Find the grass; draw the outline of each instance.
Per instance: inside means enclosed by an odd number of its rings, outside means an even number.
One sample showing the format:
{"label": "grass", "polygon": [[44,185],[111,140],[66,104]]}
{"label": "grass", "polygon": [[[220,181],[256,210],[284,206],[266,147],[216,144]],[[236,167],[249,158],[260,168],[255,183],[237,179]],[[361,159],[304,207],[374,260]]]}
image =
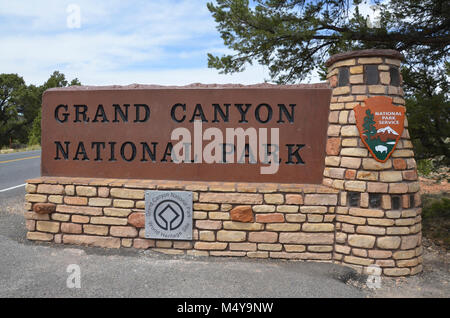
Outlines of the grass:
{"label": "grass", "polygon": [[0,149],[0,154],[7,154],[12,153],[29,151],[40,150],[42,146],[38,145],[29,145],[31,146],[26,146],[13,149],[14,148],[9,148],[3,147],[5,148]]}
{"label": "grass", "polygon": [[422,227],[423,235],[434,242],[434,243],[447,249],[450,249],[450,193],[443,193],[439,194],[426,194],[422,195],[423,210],[422,213]]}

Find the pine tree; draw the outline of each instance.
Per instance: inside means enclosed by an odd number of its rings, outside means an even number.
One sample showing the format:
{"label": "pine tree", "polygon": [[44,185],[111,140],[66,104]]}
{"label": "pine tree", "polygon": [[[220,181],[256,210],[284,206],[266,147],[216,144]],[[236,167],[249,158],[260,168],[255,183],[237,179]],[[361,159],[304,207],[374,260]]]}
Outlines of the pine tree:
{"label": "pine tree", "polygon": [[376,134],[377,132],[376,126],[375,128],[374,124],[375,126],[374,116],[369,109],[367,110],[366,111],[366,115],[364,119],[364,123],[363,125],[364,131],[364,135],[366,135],[369,142]]}

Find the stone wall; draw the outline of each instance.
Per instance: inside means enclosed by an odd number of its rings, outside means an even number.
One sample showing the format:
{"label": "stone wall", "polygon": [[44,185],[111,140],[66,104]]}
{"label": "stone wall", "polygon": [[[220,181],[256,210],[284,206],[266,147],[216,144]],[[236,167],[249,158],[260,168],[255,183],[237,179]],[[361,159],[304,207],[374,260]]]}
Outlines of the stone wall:
{"label": "stone wall", "polygon": [[[101,179],[46,177],[28,180],[25,210],[27,238],[31,240],[114,248],[149,248],[169,254],[185,254],[200,256],[244,256],[254,258],[276,258],[336,262],[351,266],[362,272],[367,272],[370,265],[376,264],[381,267],[383,275],[394,276],[412,275],[421,271],[421,227],[419,187],[411,142],[406,128],[392,157],[383,163],[374,160],[361,142],[355,123],[354,106],[364,103],[365,98],[380,95],[392,97],[395,105],[404,105],[399,69],[401,57],[396,51],[371,50],[335,55],[328,61],[329,71],[328,80],[333,92],[330,109],[323,185],[237,183]],[[151,190],[184,190],[193,192],[194,226],[193,241],[150,240],[145,238],[144,221],[145,204],[144,191]]]}
{"label": "stone wall", "polygon": [[366,50],[336,55],[328,61],[328,80],[333,91],[330,107],[328,137],[323,184],[335,189],[339,190],[339,203],[336,209],[336,243],[333,257],[334,261],[362,269],[372,264],[382,267],[384,275],[405,275],[416,274],[422,270],[421,215],[419,187],[412,143],[407,129],[408,124],[405,118],[405,129],[395,150],[387,161],[383,163],[375,161],[362,142],[355,121],[354,107],[359,104],[364,105],[364,99],[375,96],[391,96],[394,105],[405,105],[399,70],[402,57],[398,52],[390,50]]}

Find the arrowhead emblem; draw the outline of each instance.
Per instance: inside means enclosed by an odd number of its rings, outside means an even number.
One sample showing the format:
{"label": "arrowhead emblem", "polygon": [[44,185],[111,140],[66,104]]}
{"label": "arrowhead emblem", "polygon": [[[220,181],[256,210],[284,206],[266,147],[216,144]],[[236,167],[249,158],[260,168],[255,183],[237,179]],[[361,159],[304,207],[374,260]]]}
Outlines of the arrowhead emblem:
{"label": "arrowhead emblem", "polygon": [[374,159],[380,162],[385,162],[394,151],[403,132],[404,126],[405,113],[406,109],[402,106],[396,106],[392,104],[392,98],[381,96],[369,98],[365,100],[365,106],[357,105],[354,109],[357,127],[363,143],[367,147]]}

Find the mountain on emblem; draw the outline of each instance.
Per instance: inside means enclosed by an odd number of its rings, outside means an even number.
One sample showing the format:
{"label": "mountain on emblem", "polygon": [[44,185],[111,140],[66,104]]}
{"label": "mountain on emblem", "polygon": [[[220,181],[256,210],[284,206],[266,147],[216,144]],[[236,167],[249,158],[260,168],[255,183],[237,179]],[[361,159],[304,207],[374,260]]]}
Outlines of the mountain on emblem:
{"label": "mountain on emblem", "polygon": [[385,162],[395,149],[398,142],[403,131],[405,110],[404,106],[396,106],[392,104],[392,99],[388,97],[380,96],[369,98],[365,100],[365,106],[359,105],[354,108],[357,127],[359,131],[361,139],[372,155],[378,161]]}

